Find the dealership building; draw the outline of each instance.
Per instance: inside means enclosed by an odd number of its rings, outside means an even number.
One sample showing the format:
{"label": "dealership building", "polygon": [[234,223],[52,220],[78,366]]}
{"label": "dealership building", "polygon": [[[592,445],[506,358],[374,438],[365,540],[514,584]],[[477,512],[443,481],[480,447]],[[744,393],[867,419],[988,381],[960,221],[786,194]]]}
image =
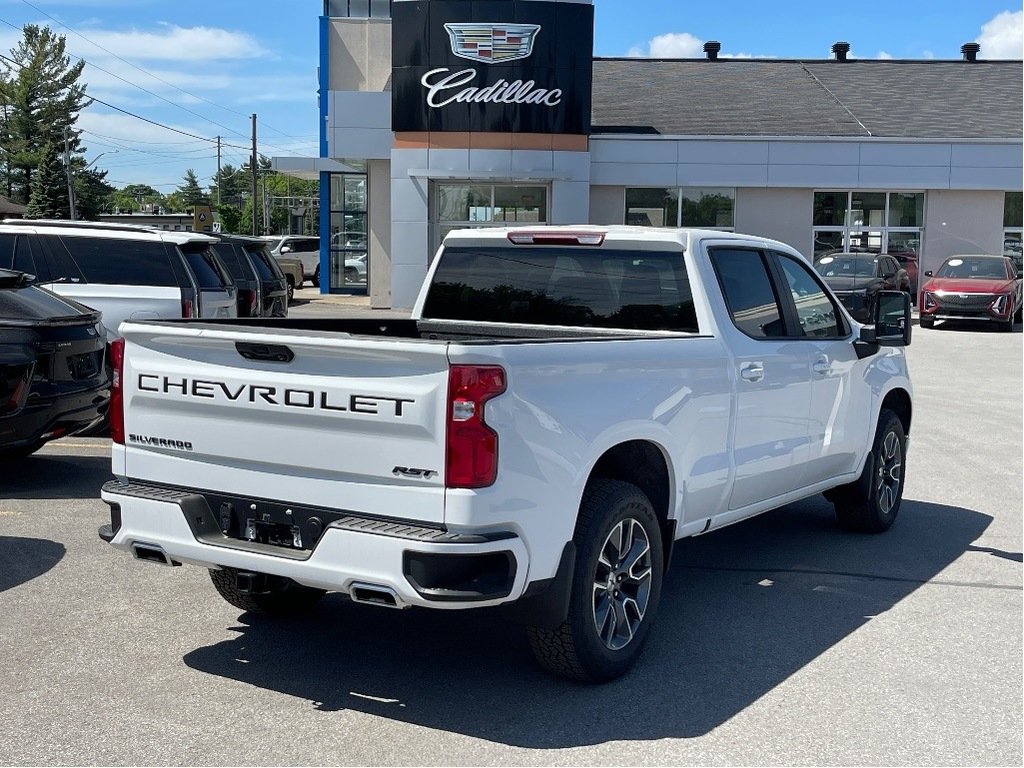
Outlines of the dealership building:
{"label": "dealership building", "polygon": [[[849,58],[850,45],[836,42],[829,57],[805,60],[720,58],[720,44],[708,42],[702,59],[594,58],[592,2],[577,0],[328,0],[320,24],[320,152],[318,158],[275,157],[277,170],[321,181],[321,292],[368,291],[373,307],[411,308],[434,253],[447,232],[454,228],[588,223],[707,227],[765,236],[786,242],[809,256],[839,249],[888,252],[927,271],[952,254],[1022,252],[1022,66],[1020,61],[987,61],[975,43],[965,44],[958,60],[866,60]],[[367,282],[347,283],[345,261],[367,255]]]}

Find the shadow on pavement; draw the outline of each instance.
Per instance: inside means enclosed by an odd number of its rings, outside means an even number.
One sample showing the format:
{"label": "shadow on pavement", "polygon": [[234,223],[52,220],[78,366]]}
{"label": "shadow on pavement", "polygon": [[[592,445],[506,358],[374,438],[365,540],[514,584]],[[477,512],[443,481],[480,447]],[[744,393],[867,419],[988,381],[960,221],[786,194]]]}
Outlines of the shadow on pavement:
{"label": "shadow on pavement", "polygon": [[40,576],[52,569],[63,557],[66,551],[64,545],[50,540],[18,537],[0,536],[0,592],[13,588]]}
{"label": "shadow on pavement", "polygon": [[64,499],[99,498],[101,485],[111,478],[111,459],[109,452],[93,455],[66,455],[41,453],[4,465],[0,478],[0,497],[14,499]]}
{"label": "shadow on pavement", "polygon": [[665,584],[657,625],[639,665],[624,678],[604,686],[577,685],[547,676],[534,665],[523,634],[497,609],[471,612],[414,610],[401,612],[352,604],[338,596],[328,596],[311,615],[285,622],[242,613],[236,638],[189,652],[183,659],[193,669],[308,700],[319,710],[351,709],[414,724],[527,748],[563,748],[620,740],[647,740],[699,736],[722,724],[876,616],[885,612],[964,553],[990,523],[991,517],[961,508],[905,500],[899,522],[886,536],[845,534],[835,525],[831,506],[817,497],[704,537],[679,542]]}

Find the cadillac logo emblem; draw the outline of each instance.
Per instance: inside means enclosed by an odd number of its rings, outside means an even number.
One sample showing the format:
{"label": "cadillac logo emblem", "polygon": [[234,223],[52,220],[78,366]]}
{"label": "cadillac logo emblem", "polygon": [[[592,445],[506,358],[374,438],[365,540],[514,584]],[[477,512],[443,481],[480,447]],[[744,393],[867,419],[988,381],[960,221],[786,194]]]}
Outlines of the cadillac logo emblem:
{"label": "cadillac logo emblem", "polygon": [[498,63],[527,58],[531,55],[535,38],[542,26],[533,24],[445,23],[445,28],[449,34],[452,52],[459,57],[484,63]]}

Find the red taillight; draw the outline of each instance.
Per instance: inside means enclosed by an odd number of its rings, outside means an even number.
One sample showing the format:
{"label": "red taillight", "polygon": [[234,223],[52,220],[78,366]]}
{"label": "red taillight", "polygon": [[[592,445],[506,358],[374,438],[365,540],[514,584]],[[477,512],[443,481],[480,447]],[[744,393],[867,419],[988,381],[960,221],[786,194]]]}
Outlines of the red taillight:
{"label": "red taillight", "polygon": [[245,294],[245,300],[248,304],[248,317],[255,317],[259,315],[258,294],[256,290],[246,290],[242,292]]}
{"label": "red taillight", "polygon": [[3,377],[0,381],[0,396],[4,397],[0,401],[0,415],[5,415],[19,410],[24,404],[31,380],[33,368],[32,364],[28,366],[10,369],[10,373],[4,372],[4,367],[0,367],[0,373]]}
{"label": "red taillight", "polygon": [[498,366],[455,365],[450,368],[448,399],[446,486],[454,488],[482,488],[494,483],[497,471],[498,435],[486,425],[484,418],[484,403],[502,393],[506,390],[506,377],[504,369]]}
{"label": "red taillight", "polygon": [[109,412],[109,420],[111,436],[114,443],[125,444],[123,384],[124,350],[125,343],[123,338],[119,338],[109,344],[109,354],[112,373],[112,379],[111,396]]}
{"label": "red taillight", "polygon": [[188,319],[193,317],[194,313],[193,302],[187,299],[183,299],[181,303],[181,310],[183,319]]}

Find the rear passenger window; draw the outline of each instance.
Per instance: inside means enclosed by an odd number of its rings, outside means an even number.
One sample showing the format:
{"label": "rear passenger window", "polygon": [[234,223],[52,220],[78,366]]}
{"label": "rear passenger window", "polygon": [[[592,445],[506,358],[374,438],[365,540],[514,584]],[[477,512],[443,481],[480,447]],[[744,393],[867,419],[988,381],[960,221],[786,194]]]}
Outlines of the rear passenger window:
{"label": "rear passenger window", "polygon": [[78,237],[64,236],[59,239],[78,265],[88,283],[123,285],[178,286],[165,247],[162,242],[94,237]]}
{"label": "rear passenger window", "polygon": [[208,247],[198,250],[193,248],[183,247],[182,250],[188,263],[194,274],[198,285],[202,289],[222,289],[231,281],[223,272],[219,262],[213,251]]}
{"label": "rear passenger window", "polygon": [[771,284],[765,259],[759,251],[729,248],[711,248],[710,253],[711,260],[733,321],[737,328],[747,335],[756,338],[773,338],[786,336],[780,305]]}
{"label": "rear passenger window", "polygon": [[5,269],[17,269],[14,265],[14,259],[16,235],[4,233],[0,235],[0,268]]}
{"label": "rear passenger window", "polygon": [[242,265],[241,260],[233,245],[224,243],[213,246],[215,251],[233,278],[237,280],[251,280],[252,276],[246,268]]}

